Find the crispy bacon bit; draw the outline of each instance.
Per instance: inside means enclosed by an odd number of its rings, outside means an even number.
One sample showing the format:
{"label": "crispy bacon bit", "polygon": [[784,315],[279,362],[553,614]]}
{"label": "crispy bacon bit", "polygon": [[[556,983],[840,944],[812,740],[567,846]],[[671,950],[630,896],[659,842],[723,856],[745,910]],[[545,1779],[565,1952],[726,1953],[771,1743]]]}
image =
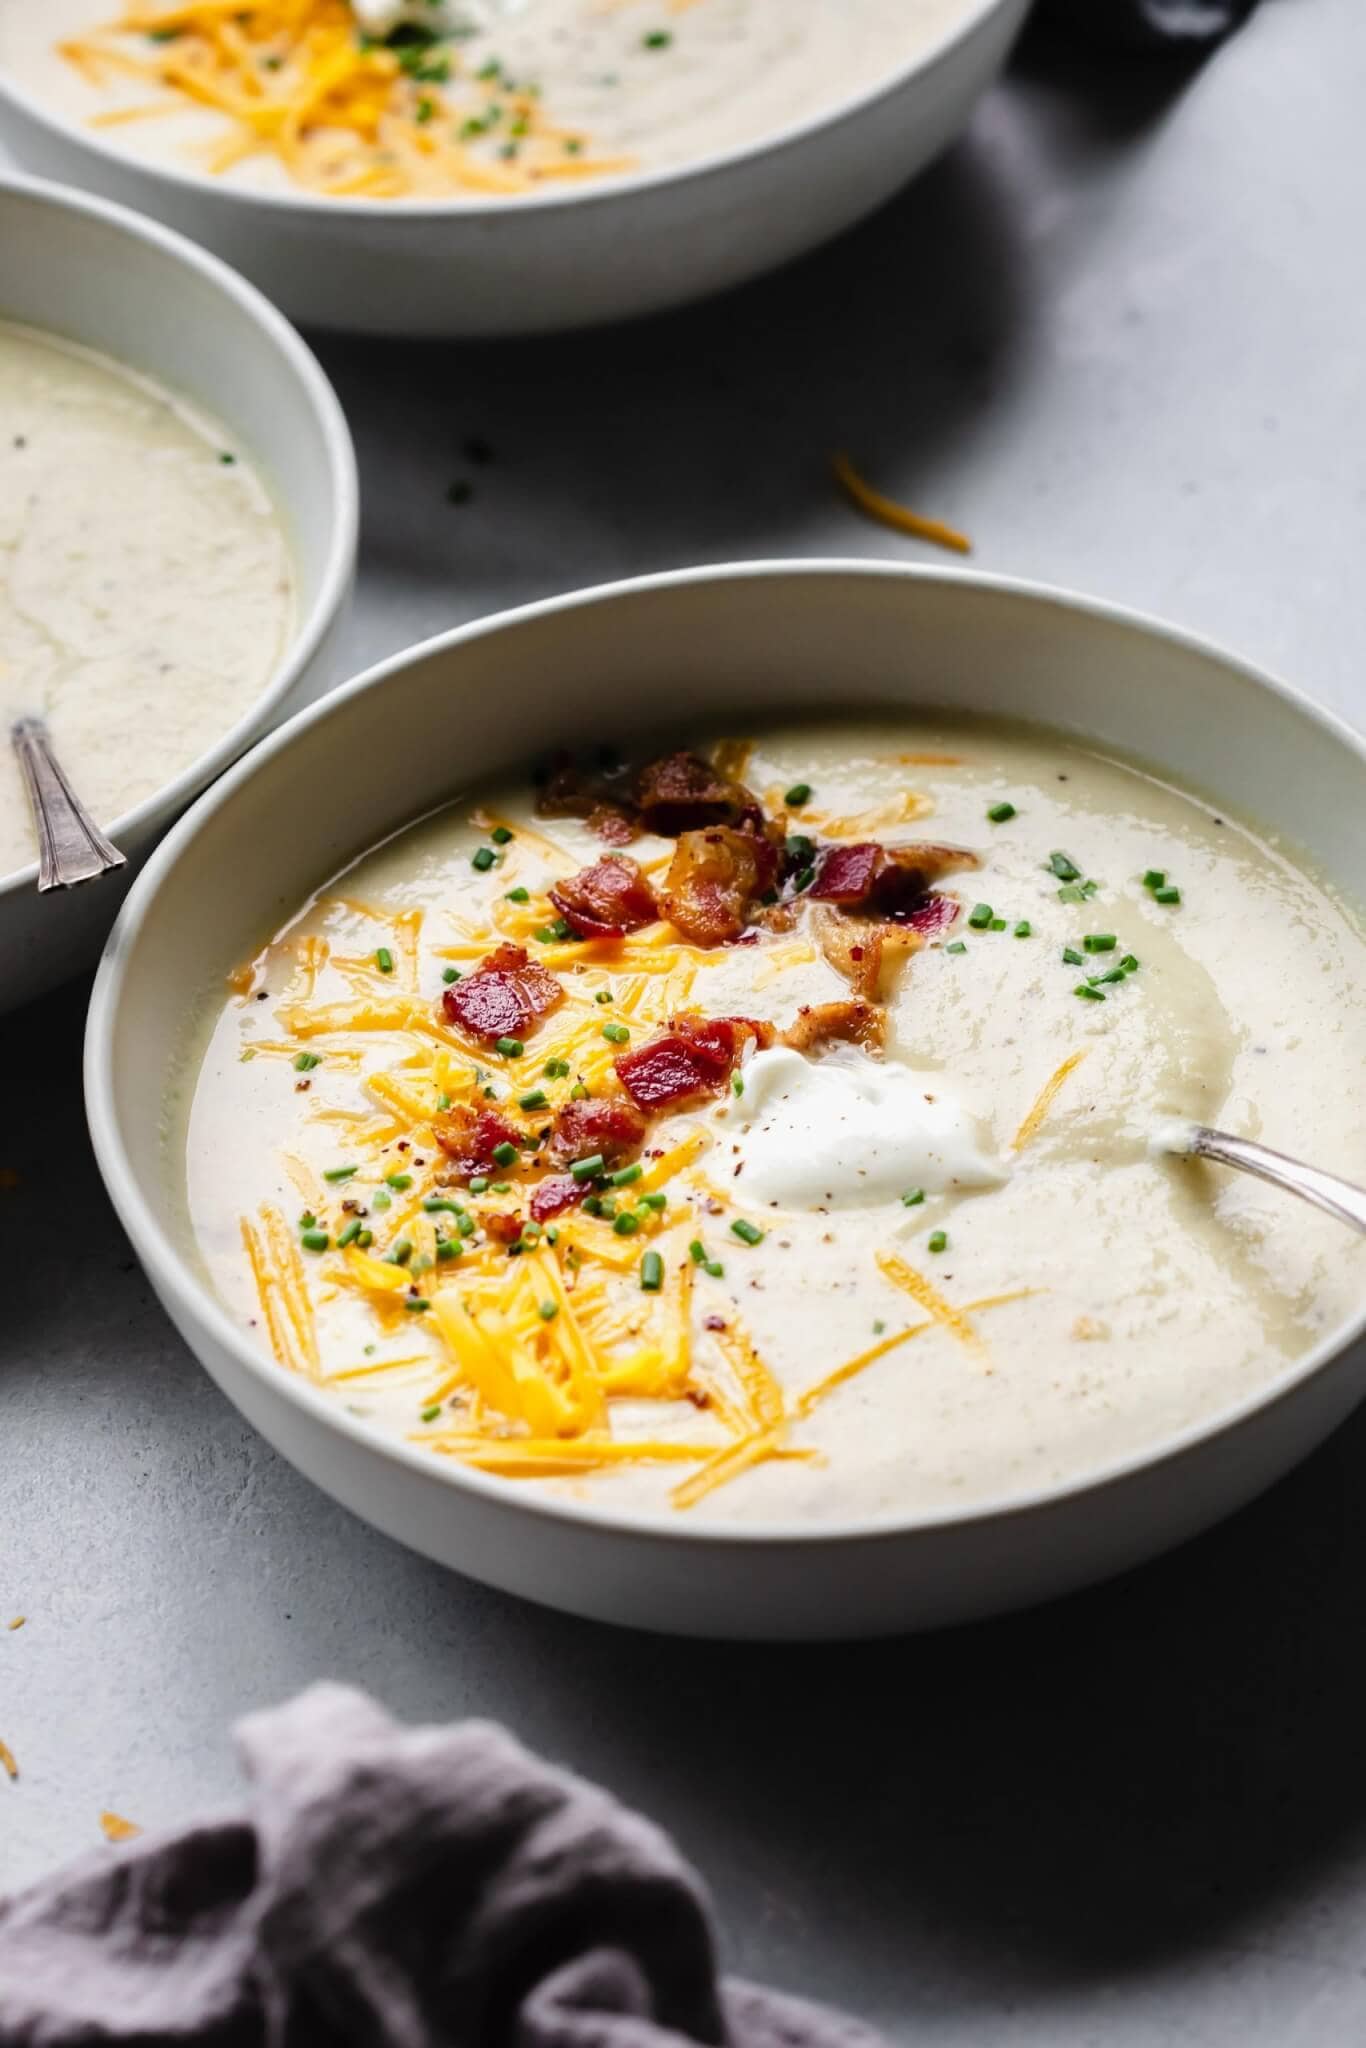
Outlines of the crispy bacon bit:
{"label": "crispy bacon bit", "polygon": [[924,942],[922,935],[906,923],[867,920],[824,908],[816,913],[815,934],[827,962],[850,983],[856,995],[868,1001],[877,1001],[883,990],[884,980],[897,960],[919,950]]}
{"label": "crispy bacon bit", "polygon": [[979,857],[968,849],[924,843],[885,847],[870,841],[829,848],[823,855],[809,893],[814,900],[885,917],[903,916],[926,897],[930,882],[957,868],[980,866]]}
{"label": "crispy bacon bit", "polygon": [[495,1147],[505,1143],[521,1144],[521,1133],[495,1110],[457,1105],[432,1117],[432,1126],[438,1145],[456,1164],[462,1174],[471,1175],[487,1171],[494,1165],[493,1155]]}
{"label": "crispy bacon bit", "polygon": [[493,1212],[484,1214],[479,1219],[486,1236],[495,1241],[508,1244],[516,1243],[522,1236],[523,1224],[521,1217],[511,1213]]}
{"label": "crispy bacon bit", "polygon": [[600,1151],[608,1162],[615,1162],[639,1147],[646,1133],[645,1120],[631,1102],[618,1095],[567,1101],[555,1117],[553,1148],[558,1158],[566,1162],[589,1158]]}
{"label": "crispy bacon bit", "polygon": [[624,1087],[642,1110],[671,1108],[723,1089],[750,1039],[761,1048],[773,1043],[773,1025],[744,1017],[708,1019],[686,1014],[675,1017],[665,1031],[636,1051],[622,1055],[613,1063]]}
{"label": "crispy bacon bit", "polygon": [[711,825],[746,823],[761,831],[766,827],[762,807],[752,792],[698,755],[683,751],[656,760],[641,770],[636,783],[636,799],[644,826],[659,835],[674,836]]}
{"label": "crispy bacon bit", "polygon": [[735,941],[743,931],[753,901],[771,888],[777,873],[777,853],[769,841],[724,825],[682,832],[669,870],[660,904],[666,914],[687,940],[706,948]]}
{"label": "crispy bacon bit", "polygon": [[885,1039],[886,1018],[882,1009],[874,1003],[862,1000],[840,1000],[813,1006],[802,1006],[791,1026],[781,1034],[781,1043],[802,1053],[814,1051],[830,1043],[839,1042],[858,1044],[871,1051],[881,1050]]}
{"label": "crispy bacon bit", "polygon": [[615,787],[617,778],[602,768],[596,774],[584,770],[566,753],[556,757],[538,790],[536,808],[540,817],[579,817],[605,842],[621,845],[628,844],[638,835],[638,826],[628,789]]}
{"label": "crispy bacon bit", "polygon": [[531,1195],[529,1205],[532,1218],[539,1223],[544,1223],[561,1214],[585,1198],[589,1191],[589,1183],[576,1181],[568,1174],[548,1177],[537,1184]]}
{"label": "crispy bacon bit", "polygon": [[654,922],[659,914],[654,895],[637,862],[620,854],[610,854],[550,890],[550,900],[559,914],[583,938],[616,937]]}
{"label": "crispy bacon bit", "polygon": [[442,993],[442,1009],[445,1020],[490,1043],[504,1037],[519,1037],[563,1000],[563,990],[557,977],[537,963],[532,962],[523,948],[502,944],[476,971]]}
{"label": "crispy bacon bit", "polygon": [[941,892],[930,892],[896,921],[918,931],[924,939],[929,939],[950,928],[959,914],[961,906],[957,896]]}

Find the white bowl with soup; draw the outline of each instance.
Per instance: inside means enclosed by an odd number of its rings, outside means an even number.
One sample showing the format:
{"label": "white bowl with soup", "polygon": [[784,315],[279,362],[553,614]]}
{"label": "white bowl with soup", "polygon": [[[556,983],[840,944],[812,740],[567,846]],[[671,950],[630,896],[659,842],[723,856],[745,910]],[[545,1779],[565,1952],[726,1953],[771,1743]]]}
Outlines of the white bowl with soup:
{"label": "white bowl with soup", "polygon": [[[32,996],[91,963],[137,866],[184,804],[262,732],[329,685],[356,554],[357,487],[349,431],[318,363],[283,319],[227,268],[163,229],[93,199],[18,179],[0,180],[0,724],[0,953],[5,963],[0,1009]],[[129,860],[127,869],[75,889],[38,895],[35,831],[7,731],[23,714],[42,715],[74,786]]]}
{"label": "white bowl with soup", "polygon": [[264,743],[177,827],[135,890],[100,969],[90,1014],[86,1087],[97,1156],[118,1211],[168,1311],[229,1398],[303,1472],[380,1528],[464,1573],[577,1613],[651,1628],[747,1637],[846,1636],[942,1623],[1022,1605],[1136,1563],[1237,1507],[1317,1443],[1362,1395],[1366,1244],[1275,1190],[1156,1153],[1152,1137],[1172,1115],[1213,1121],[1366,1179],[1366,854],[1358,827],[1366,767],[1360,742],[1285,687],[1180,634],[1083,600],[979,577],[837,563],[691,571],[541,604],[446,636],[371,672]]}
{"label": "white bowl with soup", "polygon": [[687,0],[455,0],[399,6],[384,0],[310,0],[289,10],[269,0],[241,8],[114,5],[112,0],[0,0],[0,136],[28,167],[114,195],[195,237],[241,269],[297,320],[372,332],[440,336],[504,334],[573,327],[661,309],[740,282],[812,248],[883,202],[957,135],[1009,52],[1028,0]]}

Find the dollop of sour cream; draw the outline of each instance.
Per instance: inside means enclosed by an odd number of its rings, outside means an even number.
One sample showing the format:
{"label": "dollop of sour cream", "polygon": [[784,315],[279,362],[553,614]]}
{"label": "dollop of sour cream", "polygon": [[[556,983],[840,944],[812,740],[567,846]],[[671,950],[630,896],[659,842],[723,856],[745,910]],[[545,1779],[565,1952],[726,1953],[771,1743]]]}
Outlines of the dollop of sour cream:
{"label": "dollop of sour cream", "polygon": [[913,1187],[932,1193],[1001,1184],[1006,1169],[983,1149],[976,1121],[936,1073],[924,1073],[852,1052],[812,1060],[793,1050],[777,1047],[756,1053],[743,1068],[743,1094],[726,1113],[741,1170],[737,1186],[747,1197],[793,1209],[864,1206],[895,1199]]}

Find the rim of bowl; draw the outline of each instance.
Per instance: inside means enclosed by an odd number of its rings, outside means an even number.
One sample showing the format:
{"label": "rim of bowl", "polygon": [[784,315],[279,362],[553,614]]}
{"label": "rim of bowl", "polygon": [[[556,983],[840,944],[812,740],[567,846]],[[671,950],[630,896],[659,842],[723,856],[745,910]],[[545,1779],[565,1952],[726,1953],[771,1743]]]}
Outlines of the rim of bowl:
{"label": "rim of bowl", "polygon": [[[81,215],[151,246],[201,278],[235,305],[255,327],[262,341],[286,360],[301,385],[322,438],[329,474],[332,527],[314,601],[299,623],[269,681],[240,718],[217,741],[141,802],[101,826],[114,839],[140,831],[161,810],[177,811],[245,750],[311,661],[345,605],[354,572],[359,533],[359,480],[354,446],[341,404],[319,361],[291,323],[260,292],[228,264],[161,223],[114,202],[37,177],[0,168],[0,206],[10,194],[34,200],[70,215]],[[0,877],[0,900],[36,886],[37,858]],[[253,450],[253,458],[269,486],[271,479],[265,457]]]}
{"label": "rim of bowl", "polygon": [[398,1468],[476,1496],[494,1507],[659,1543],[803,1546],[900,1540],[916,1533],[1028,1516],[1173,1460],[1281,1401],[1366,1333],[1366,1302],[1260,1388],[1195,1423],[1056,1485],[903,1516],[731,1524],[675,1520],[531,1493],[381,1434],[254,1345],[207,1283],[197,1277],[154,1217],[123,1146],[112,1073],[113,1018],[118,1008],[133,941],[152,908],[162,879],[210,815],[266,760],[304,741],[309,731],[351,699],[422,660],[527,621],[690,584],[724,584],[770,577],[874,577],[916,584],[943,584],[1016,597],[1143,633],[1176,648],[1216,660],[1247,687],[1268,692],[1311,720],[1355,757],[1366,778],[1366,736],[1278,676],[1254,667],[1216,642],[1138,610],[1030,579],[965,570],[837,557],[701,565],[598,585],[515,607],[434,636],[378,663],[281,725],[202,796],[162,841],[134,885],[108,940],[95,977],[84,1040],[84,1086],[93,1148],[105,1186],[135,1250],[158,1290],[178,1301],[238,1366],[309,1416]]}
{"label": "rim of bowl", "polygon": [[330,196],[265,190],[213,181],[212,177],[142,158],[117,148],[58,115],[0,71],[0,114],[6,104],[91,157],[191,193],[208,192],[262,211],[357,217],[372,220],[390,214],[407,219],[492,216],[588,207],[661,187],[685,184],[720,174],[753,159],[795,147],[824,130],[858,116],[902,89],[915,76],[933,71],[997,15],[1025,11],[1029,0],[965,0],[963,16],[884,78],[825,109],[749,141],[684,164],[635,172],[568,190],[545,191],[507,197],[422,199],[380,199],[351,195]]}

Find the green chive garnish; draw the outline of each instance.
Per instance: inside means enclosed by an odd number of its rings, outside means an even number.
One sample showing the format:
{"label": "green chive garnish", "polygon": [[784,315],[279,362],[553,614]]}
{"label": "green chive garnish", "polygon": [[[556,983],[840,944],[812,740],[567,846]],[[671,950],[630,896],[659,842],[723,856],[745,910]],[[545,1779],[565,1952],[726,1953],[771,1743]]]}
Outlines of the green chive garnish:
{"label": "green chive garnish", "polygon": [[486,872],[493,867],[496,857],[490,848],[481,846],[473,854],[471,864],[476,871]]}
{"label": "green chive garnish", "polygon": [[1064,948],[1061,956],[1064,963],[1071,965],[1084,965],[1084,955],[1071,946]]}
{"label": "green chive garnish", "polygon": [[1141,964],[1137,957],[1130,953],[1122,957],[1119,965],[1127,973],[1137,972]]}
{"label": "green chive garnish", "polygon": [[362,1226],[360,1217],[353,1217],[338,1235],[336,1241],[338,1249],[344,1249],[356,1241],[361,1234]]}
{"label": "green chive garnish", "polygon": [[460,978],[460,971],[456,968],[449,966],[443,970],[442,980],[448,985],[457,982]]}
{"label": "green chive garnish", "polygon": [[413,1246],[410,1240],[403,1238],[397,1241],[392,1248],[389,1257],[389,1262],[401,1266],[407,1265],[412,1256]]}
{"label": "green chive garnish", "polygon": [[664,1268],[662,1256],[656,1251],[650,1249],[642,1257],[640,1267],[640,1283],[642,1291],[659,1292],[663,1286]]}
{"label": "green chive garnish", "polygon": [[1106,1000],[1104,993],[1098,988],[1087,983],[1076,984],[1073,992],[1080,998],[1102,1002]]}
{"label": "green chive garnish", "polygon": [[420,1420],[425,1423],[429,1423],[437,1418],[440,1414],[441,1408],[439,1403],[435,1403],[421,1410]]}
{"label": "green chive garnish", "polygon": [[[458,1217],[456,1227],[462,1238],[467,1238],[474,1233],[476,1226],[473,1218],[463,1211]],[[474,1187],[474,1183],[470,1182],[471,1191]]]}
{"label": "green chive garnish", "polygon": [[323,1178],[330,1183],[341,1183],[353,1176],[358,1170],[357,1166],[353,1164],[336,1167],[324,1171]]}
{"label": "green chive garnish", "polygon": [[613,1224],[614,1233],[623,1237],[636,1234],[640,1227],[640,1221],[637,1216],[629,1212],[623,1212],[615,1217]]}
{"label": "green chive garnish", "polygon": [[616,1044],[622,1044],[628,1042],[630,1037],[630,1031],[628,1027],[620,1023],[610,1022],[603,1026],[601,1034],[604,1039]]}
{"label": "green chive garnish", "polygon": [[656,1212],[662,1212],[667,1208],[668,1196],[662,1192],[648,1192],[637,1197],[637,1207]]}
{"label": "green chive garnish", "polygon": [[925,1200],[925,1190],[918,1188],[906,1191],[902,1196],[901,1200],[904,1206],[911,1207],[921,1205]]}
{"label": "green chive garnish", "polygon": [[1006,822],[1016,816],[1016,807],[1008,801],[1001,801],[989,807],[986,814],[989,821],[998,824]]}
{"label": "green chive garnish", "polygon": [[1014,935],[1018,938],[1027,938],[1032,936],[1032,926],[1028,920],[1019,920],[1014,928]]}
{"label": "green chive garnish", "polygon": [[1144,887],[1154,892],[1166,884],[1166,874],[1163,870],[1149,869],[1144,872],[1142,879]]}
{"label": "green chive garnish", "polygon": [[438,1261],[446,1262],[463,1257],[463,1246],[458,1240],[442,1239],[437,1241],[436,1254]]}
{"label": "green chive garnish", "polygon": [[1050,854],[1048,865],[1054,875],[1062,882],[1075,882],[1081,878],[1081,870],[1064,851],[1056,850]]}
{"label": "green chive garnish", "polygon": [[543,1089],[538,1088],[527,1092],[518,1098],[519,1107],[524,1111],[532,1111],[545,1107],[549,1098]]}
{"label": "green chive garnish", "polygon": [[358,1250],[368,1250],[373,1244],[373,1232],[367,1228],[362,1228],[356,1240]]}
{"label": "green chive garnish", "polygon": [[689,1254],[694,1263],[700,1265],[705,1265],[707,1257],[705,1247],[700,1239],[693,1239],[688,1246]]}
{"label": "green chive garnish", "polygon": [[989,928],[993,914],[992,907],[986,903],[978,903],[973,908],[968,921],[971,928],[981,930]]}
{"label": "green chive garnish", "polygon": [[330,1239],[327,1232],[316,1228],[311,1228],[303,1231],[301,1238],[302,1245],[310,1251],[319,1252],[325,1251],[328,1247]]}
{"label": "green chive garnish", "polygon": [[301,1072],[310,1072],[321,1063],[321,1056],[304,1050],[296,1056],[293,1063],[295,1069]]}
{"label": "green chive garnish", "polygon": [[606,989],[596,992],[594,999],[597,1004],[602,1005],[610,1004],[613,1000],[613,995],[610,989]]}
{"label": "green chive garnish", "polygon": [[386,947],[381,947],[376,951],[375,958],[376,964],[381,972],[387,974],[393,972],[393,958],[391,952]]}
{"label": "green chive garnish", "polygon": [[666,48],[672,44],[673,38],[672,33],[667,31],[655,31],[642,36],[642,46],[648,50],[658,50]]}
{"label": "green chive garnish", "polygon": [[509,1141],[503,1141],[494,1147],[491,1155],[494,1163],[505,1168],[517,1163],[519,1155],[517,1146]]}
{"label": "green chive garnish", "polygon": [[397,1192],[405,1192],[412,1184],[412,1176],[402,1172],[393,1172],[385,1176],[385,1184]]}
{"label": "green chive garnish", "polygon": [[991,917],[988,928],[993,931],[1005,931],[1007,924],[1007,920],[999,917]]}
{"label": "green chive garnish", "polygon": [[558,1313],[558,1305],[553,1299],[545,1299],[540,1302],[538,1311],[541,1319],[547,1322],[554,1320]]}
{"label": "green chive garnish", "polygon": [[404,1303],[405,1311],[412,1313],[424,1313],[430,1309],[431,1303],[429,1299],[421,1297],[407,1297]]}
{"label": "green chive garnish", "polygon": [[626,1186],[641,1178],[643,1174],[643,1166],[637,1162],[628,1165],[608,1175],[609,1186],[617,1187]]}
{"label": "green chive garnish", "polygon": [[580,1182],[590,1181],[603,1174],[605,1167],[604,1155],[599,1152],[572,1164],[570,1168],[571,1177]]}
{"label": "green chive garnish", "polygon": [[965,954],[968,949],[965,942],[958,940],[947,943],[944,949],[948,954]]}
{"label": "green chive garnish", "polygon": [[1116,935],[1101,933],[1084,935],[1082,944],[1087,953],[1099,953],[1113,951],[1117,944]]}
{"label": "green chive garnish", "polygon": [[739,1218],[732,1221],[731,1228],[732,1234],[750,1246],[756,1246],[763,1241],[765,1233],[747,1219]]}
{"label": "green chive garnish", "polygon": [[711,1277],[718,1279],[724,1278],[725,1269],[721,1262],[714,1260],[707,1260],[704,1265],[703,1270]]}
{"label": "green chive garnish", "polygon": [[491,840],[496,844],[501,846],[510,842],[515,834],[505,826],[500,825],[492,828],[489,835]]}
{"label": "green chive garnish", "polygon": [[1182,899],[1179,887],[1168,885],[1156,889],[1153,893],[1156,902],[1166,905],[1179,905]]}
{"label": "green chive garnish", "polygon": [[379,1212],[387,1211],[392,1203],[392,1197],[382,1189],[377,1191],[372,1200],[372,1207]]}
{"label": "green chive garnish", "polygon": [[515,1037],[505,1036],[499,1038],[496,1042],[496,1049],[503,1057],[513,1059],[520,1058],[524,1053],[524,1043]]}
{"label": "green chive garnish", "polygon": [[529,892],[524,886],[520,885],[506,892],[506,900],[521,904],[529,901]]}
{"label": "green chive garnish", "polygon": [[480,1194],[488,1190],[489,1184],[488,1176],[473,1176],[468,1183],[470,1192],[474,1194]]}
{"label": "green chive garnish", "polygon": [[424,1212],[430,1214],[449,1213],[457,1217],[464,1213],[460,1206],[452,1200],[442,1197],[432,1197],[423,1200],[422,1207]]}
{"label": "green chive garnish", "polygon": [[808,803],[812,794],[811,786],[807,783],[803,782],[792,785],[785,793],[784,801],[787,806],[794,808],[801,808]]}
{"label": "green chive garnish", "polygon": [[738,1072],[731,1076],[731,1083],[733,1094],[738,1098],[744,1095],[744,1080]]}
{"label": "green chive garnish", "polygon": [[948,1234],[941,1229],[931,1233],[927,1241],[927,1249],[932,1253],[941,1253],[948,1247]]}
{"label": "green chive garnish", "polygon": [[570,1067],[568,1062],[561,1059],[551,1059],[544,1065],[543,1072],[547,1078],[566,1078],[570,1072]]}

